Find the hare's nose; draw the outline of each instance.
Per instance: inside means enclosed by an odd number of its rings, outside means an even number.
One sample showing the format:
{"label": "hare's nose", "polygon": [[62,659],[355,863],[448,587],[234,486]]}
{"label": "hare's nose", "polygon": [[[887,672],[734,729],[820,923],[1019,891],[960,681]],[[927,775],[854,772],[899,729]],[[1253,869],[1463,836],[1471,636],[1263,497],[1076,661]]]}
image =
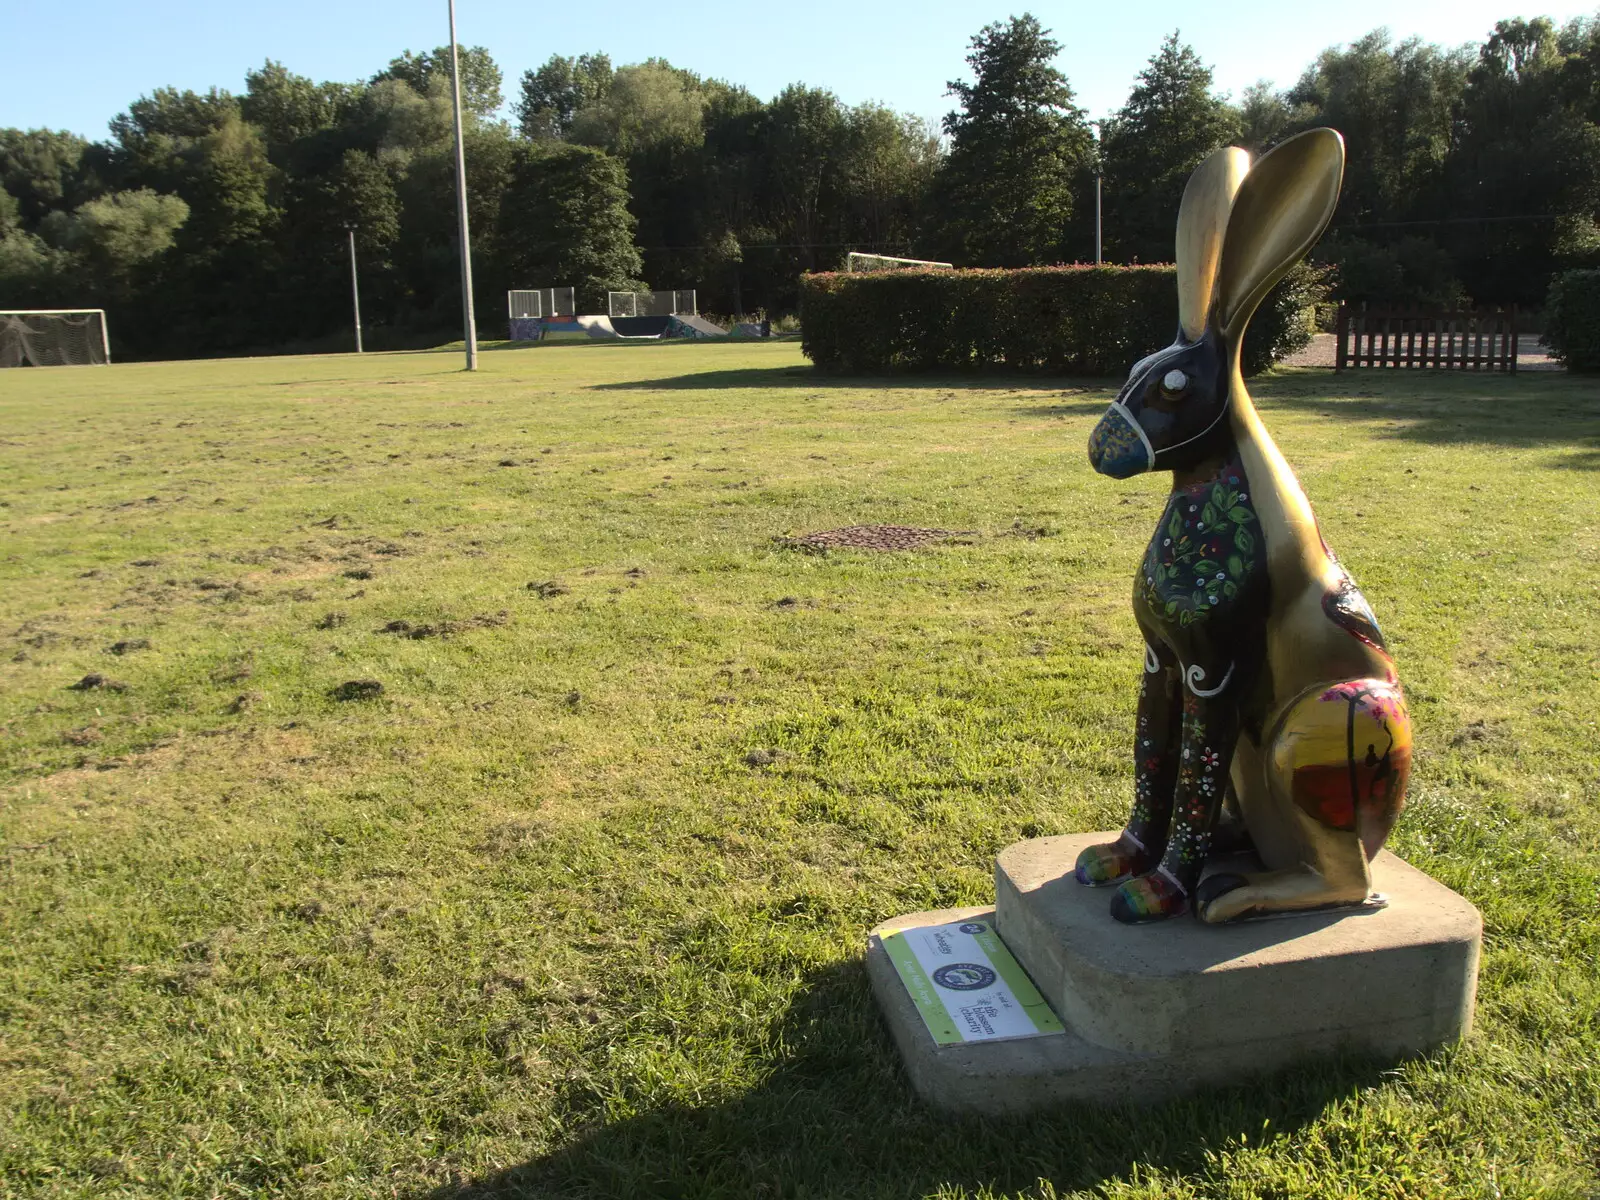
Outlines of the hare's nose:
{"label": "hare's nose", "polygon": [[1099,473],[1118,479],[1127,478],[1153,468],[1155,454],[1147,436],[1121,404],[1113,404],[1091,433],[1088,449],[1091,466]]}

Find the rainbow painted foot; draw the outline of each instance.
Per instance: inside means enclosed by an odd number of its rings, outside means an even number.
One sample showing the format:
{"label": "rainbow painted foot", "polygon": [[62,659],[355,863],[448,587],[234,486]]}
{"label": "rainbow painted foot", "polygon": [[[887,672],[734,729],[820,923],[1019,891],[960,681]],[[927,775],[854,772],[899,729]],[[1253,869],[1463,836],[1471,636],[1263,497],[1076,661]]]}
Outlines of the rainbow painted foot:
{"label": "rainbow painted foot", "polygon": [[1126,881],[1120,885],[1112,897],[1110,909],[1112,917],[1123,924],[1135,924],[1148,923],[1182,915],[1189,911],[1188,897],[1180,887],[1158,869]]}
{"label": "rainbow painted foot", "polygon": [[1080,884],[1097,887],[1115,884],[1151,866],[1149,855],[1142,850],[1124,833],[1115,842],[1098,844],[1085,848],[1077,858],[1074,874]]}

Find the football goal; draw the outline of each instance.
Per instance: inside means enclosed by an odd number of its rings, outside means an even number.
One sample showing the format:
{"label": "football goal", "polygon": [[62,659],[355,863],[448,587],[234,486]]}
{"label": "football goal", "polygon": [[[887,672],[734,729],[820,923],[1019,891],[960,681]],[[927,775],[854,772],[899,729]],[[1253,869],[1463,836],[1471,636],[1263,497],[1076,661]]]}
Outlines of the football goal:
{"label": "football goal", "polygon": [[946,262],[887,256],[858,252],[849,252],[847,256],[846,271],[852,273],[861,273],[900,270],[939,269],[953,269],[953,264]]}
{"label": "football goal", "polygon": [[72,310],[0,310],[0,367],[86,365],[109,365],[110,357],[105,315],[103,309],[76,309]]}

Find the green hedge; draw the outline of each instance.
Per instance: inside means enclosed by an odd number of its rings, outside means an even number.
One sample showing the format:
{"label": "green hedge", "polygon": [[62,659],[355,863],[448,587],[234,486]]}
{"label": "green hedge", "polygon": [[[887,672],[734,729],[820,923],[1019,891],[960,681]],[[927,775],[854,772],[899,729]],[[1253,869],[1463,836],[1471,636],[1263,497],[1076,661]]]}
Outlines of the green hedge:
{"label": "green hedge", "polygon": [[1547,299],[1545,342],[1554,357],[1573,371],[1600,371],[1600,269],[1568,270],[1553,282]]}
{"label": "green hedge", "polygon": [[[802,350],[821,368],[854,374],[899,370],[1005,370],[1077,375],[1119,375],[1142,356],[1171,343],[1178,323],[1175,268],[1167,266],[1074,266],[1030,268],[811,274],[801,277]],[[1314,305],[1325,293],[1320,272],[1302,263],[1267,297],[1247,332],[1243,356],[1246,373],[1254,373],[1309,344]]]}

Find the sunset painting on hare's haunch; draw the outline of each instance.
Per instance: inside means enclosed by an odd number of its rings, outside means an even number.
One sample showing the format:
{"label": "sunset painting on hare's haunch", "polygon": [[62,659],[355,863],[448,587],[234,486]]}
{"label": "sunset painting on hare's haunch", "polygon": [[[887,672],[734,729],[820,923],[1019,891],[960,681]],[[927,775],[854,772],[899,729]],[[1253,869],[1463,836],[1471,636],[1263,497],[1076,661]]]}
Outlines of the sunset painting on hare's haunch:
{"label": "sunset painting on hare's haunch", "polygon": [[[1115,841],[1090,847],[1079,856],[1075,875],[1084,885],[1115,886],[1110,911],[1120,922],[1147,922],[1194,911],[1206,923],[1372,903],[1369,868],[1403,806],[1411,752],[1410,724],[1395,668],[1370,607],[1322,539],[1304,493],[1258,417],[1240,373],[1240,348],[1249,320],[1266,293],[1317,240],[1335,209],[1344,165],[1344,141],[1333,129],[1316,129],[1290,139],[1255,163],[1237,147],[1217,151],[1194,172],[1184,193],[1176,237],[1180,327],[1175,344],[1139,362],[1089,440],[1094,469],[1113,478],[1170,469],[1174,486],[1134,580],[1133,609],[1146,644],[1135,734],[1134,804],[1126,826]],[[1215,853],[1253,847],[1265,871],[1201,873]]]}

